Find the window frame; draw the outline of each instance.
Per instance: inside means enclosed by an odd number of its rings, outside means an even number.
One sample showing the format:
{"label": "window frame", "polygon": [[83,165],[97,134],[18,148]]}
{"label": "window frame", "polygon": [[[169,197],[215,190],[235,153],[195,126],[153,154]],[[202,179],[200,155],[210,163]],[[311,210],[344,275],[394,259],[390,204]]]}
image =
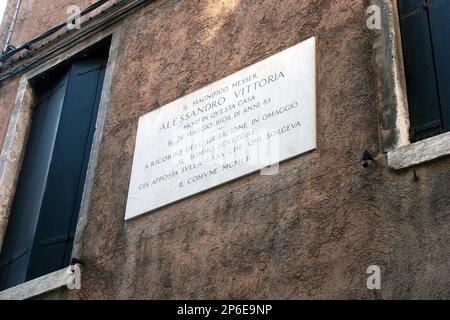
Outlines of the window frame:
{"label": "window frame", "polygon": [[[100,147],[108,107],[113,75],[116,63],[122,30],[119,25],[112,28],[104,31],[74,46],[69,50],[54,57],[48,61],[24,74],[20,79],[15,104],[11,114],[7,131],[3,144],[0,159],[0,251],[2,247],[18,179],[31,125],[31,116],[35,98],[30,83],[33,79],[59,64],[70,59],[82,51],[111,36],[108,62],[106,68],[97,118],[95,126],[96,128],[93,139],[83,192],[72,252],[72,257],[81,257],[82,241],[87,222],[94,181],[94,175],[98,160],[98,151]],[[0,299],[28,299],[57,289],[66,286],[68,277],[72,276],[70,266],[0,292]]]}
{"label": "window frame", "polygon": [[403,56],[402,39],[400,24],[400,18],[397,0],[370,0],[370,4],[378,6],[381,10],[381,29],[372,30],[374,65],[376,84],[376,101],[379,117],[379,126],[380,148],[382,153],[386,154],[388,167],[394,170],[400,170],[413,167],[450,155],[450,133],[446,132],[412,143],[410,139],[410,122]]}

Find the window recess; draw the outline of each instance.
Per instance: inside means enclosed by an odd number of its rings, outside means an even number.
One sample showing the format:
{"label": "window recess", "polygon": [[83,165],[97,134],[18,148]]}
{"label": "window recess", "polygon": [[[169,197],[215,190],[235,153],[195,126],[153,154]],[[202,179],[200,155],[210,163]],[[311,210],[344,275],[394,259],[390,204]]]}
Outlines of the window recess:
{"label": "window recess", "polygon": [[70,264],[72,250],[93,138],[105,72],[107,59],[103,52],[96,51],[94,56],[85,53],[32,80],[37,103],[33,111],[30,132],[2,249],[0,255],[0,291],[4,290],[63,268]]}

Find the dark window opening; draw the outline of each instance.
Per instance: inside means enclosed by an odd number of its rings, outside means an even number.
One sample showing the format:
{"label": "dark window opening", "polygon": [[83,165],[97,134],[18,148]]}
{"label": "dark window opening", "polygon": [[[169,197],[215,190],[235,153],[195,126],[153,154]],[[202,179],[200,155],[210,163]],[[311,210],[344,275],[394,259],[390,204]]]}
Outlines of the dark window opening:
{"label": "dark window opening", "polygon": [[110,41],[108,38],[30,81],[36,99],[29,136],[2,249],[0,256],[0,291],[66,267],[70,264],[72,249],[85,181],[102,89]]}
{"label": "dark window opening", "polygon": [[424,139],[450,130],[450,25],[449,21],[450,13],[450,0],[399,0],[400,22],[401,28],[406,79],[411,127],[410,133],[412,142]]}

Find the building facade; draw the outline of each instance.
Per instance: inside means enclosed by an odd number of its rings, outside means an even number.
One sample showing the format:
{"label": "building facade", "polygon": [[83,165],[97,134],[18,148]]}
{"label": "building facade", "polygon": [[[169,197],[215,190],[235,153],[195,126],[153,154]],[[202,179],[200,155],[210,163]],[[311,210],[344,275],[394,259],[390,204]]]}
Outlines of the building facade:
{"label": "building facade", "polygon": [[[0,298],[94,299],[341,299],[449,298],[450,294],[450,199],[448,195],[450,176],[450,142],[447,92],[449,45],[445,33],[438,34],[440,13],[450,12],[449,1],[271,0],[112,0],[108,1],[66,0],[9,0],[0,35],[3,52],[0,68],[0,143],[2,150],[0,165],[0,243],[2,247],[3,287]],[[142,116],[311,38],[315,38],[315,106],[316,148],[281,162],[276,174],[251,173],[172,202],[131,219],[125,219],[139,120]],[[65,222],[73,231],[36,242],[37,234],[63,222],[42,219],[46,200],[51,212],[56,198],[67,204],[65,187],[59,184],[64,178],[52,167],[74,160],[77,147],[81,155],[70,222]],[[31,151],[40,113],[62,87],[59,81],[68,82],[58,118],[69,108],[71,94],[75,95],[67,120],[54,123],[58,128],[51,141],[52,151],[41,161]],[[67,289],[68,268],[81,276],[81,289]],[[21,208],[37,197],[36,223],[25,226],[30,210]],[[91,107],[84,132],[78,118],[84,98]],[[34,187],[29,172],[39,171],[45,163],[48,177],[32,180],[47,185]],[[45,264],[60,253],[64,258],[60,269]],[[85,73],[97,69],[95,79],[71,80]],[[48,253],[46,246],[63,243],[63,250]],[[29,251],[13,247],[21,241],[30,242]],[[381,286],[369,286],[379,269]],[[31,230],[28,239],[21,238],[25,229]],[[21,184],[33,189],[20,193]],[[79,62],[90,63],[77,70]],[[298,82],[298,91],[307,84]]]}

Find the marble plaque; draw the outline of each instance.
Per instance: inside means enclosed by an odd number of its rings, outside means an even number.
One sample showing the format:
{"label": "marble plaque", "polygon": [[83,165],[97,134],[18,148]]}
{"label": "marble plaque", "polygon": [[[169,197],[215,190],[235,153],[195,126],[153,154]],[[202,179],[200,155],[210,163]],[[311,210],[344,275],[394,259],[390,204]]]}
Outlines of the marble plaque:
{"label": "marble plaque", "polygon": [[311,38],[283,51],[142,116],[139,121],[126,209],[125,219],[130,219],[140,215],[262,169],[262,174],[276,174],[278,162],[303,154],[316,148],[316,87],[315,38]]}

